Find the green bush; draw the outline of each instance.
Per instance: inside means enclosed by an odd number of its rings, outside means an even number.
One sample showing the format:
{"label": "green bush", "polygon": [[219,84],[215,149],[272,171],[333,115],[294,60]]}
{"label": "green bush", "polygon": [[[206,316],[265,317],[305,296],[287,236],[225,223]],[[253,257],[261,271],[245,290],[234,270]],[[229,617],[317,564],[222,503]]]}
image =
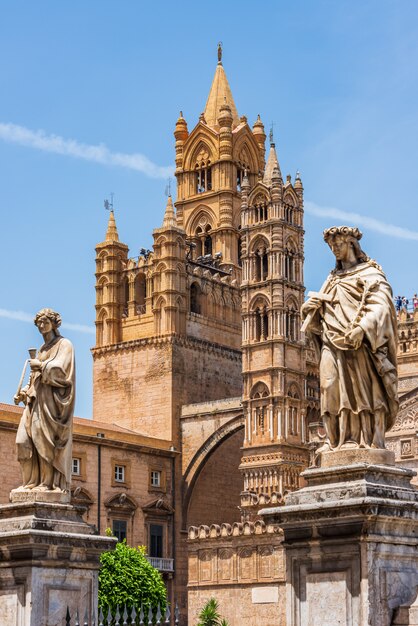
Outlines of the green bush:
{"label": "green bush", "polygon": [[150,605],[155,612],[159,604],[163,613],[167,603],[167,595],[165,586],[161,576],[157,569],[150,564],[146,557],[146,549],[142,546],[135,548],[128,546],[125,541],[117,543],[114,550],[103,552],[100,557],[101,567],[99,574],[99,591],[98,602],[105,616],[110,608],[113,615],[119,605],[121,612],[126,604],[129,611],[134,605],[138,611],[140,606],[144,606],[144,611],[148,611]]}

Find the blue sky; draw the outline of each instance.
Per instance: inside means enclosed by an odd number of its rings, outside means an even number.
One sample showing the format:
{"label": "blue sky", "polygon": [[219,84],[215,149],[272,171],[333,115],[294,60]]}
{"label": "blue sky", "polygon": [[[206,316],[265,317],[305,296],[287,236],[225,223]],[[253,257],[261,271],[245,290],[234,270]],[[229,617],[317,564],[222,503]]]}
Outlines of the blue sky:
{"label": "blue sky", "polygon": [[240,116],[246,114],[251,125],[259,112],[267,128],[274,120],[275,138],[283,174],[301,172],[305,190],[306,263],[304,280],[308,289],[318,288],[333,262],[321,235],[323,228],[340,223],[356,224],[364,231],[363,248],[383,265],[396,293],[410,296],[417,290],[418,208],[418,4],[415,0],[258,2],[212,1],[208,6],[189,2],[95,1],[23,1],[0,3],[0,162],[1,170],[0,213],[2,227],[0,313],[1,362],[0,401],[11,402],[29,346],[40,344],[40,335],[29,320],[41,306],[55,307],[70,326],[62,331],[75,343],[78,369],[77,415],[91,416],[92,363],[89,349],[94,343],[94,247],[104,236],[108,216],[102,202],[113,190],[119,234],[135,257],[140,247],[151,247],[151,229],[160,225],[166,200],[164,192],[174,160],[173,130],[180,108],[192,129],[204,107],[216,65],[217,41],[223,41],[225,68]]}

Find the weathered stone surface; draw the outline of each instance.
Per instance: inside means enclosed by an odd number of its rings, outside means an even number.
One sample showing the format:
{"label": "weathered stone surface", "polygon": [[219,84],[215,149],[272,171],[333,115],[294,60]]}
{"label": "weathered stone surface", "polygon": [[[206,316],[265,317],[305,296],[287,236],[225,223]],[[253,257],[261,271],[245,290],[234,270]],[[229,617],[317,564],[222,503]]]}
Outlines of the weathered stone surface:
{"label": "weathered stone surface", "polygon": [[418,540],[416,532],[418,516],[418,491],[409,485],[414,471],[388,466],[363,464],[306,470],[303,474],[308,486],[287,496],[285,506],[265,509],[260,512],[267,524],[279,524],[284,533],[284,545],[286,556],[286,580],[287,626],[307,626],[343,624],[347,626],[389,626],[400,612],[413,604],[418,591]]}
{"label": "weathered stone surface", "polygon": [[377,465],[395,465],[395,455],[392,451],[384,449],[356,448],[351,449],[344,449],[326,452],[322,452],[320,456],[320,466],[326,468],[342,466],[346,466],[358,463],[365,463]]}
{"label": "weathered stone surface", "polygon": [[5,626],[62,626],[67,604],[72,612],[78,607],[82,615],[87,608],[88,613],[97,615],[97,593],[99,558],[101,551],[113,548],[116,540],[112,538],[93,535],[93,528],[82,520],[80,511],[70,505],[34,502],[0,506],[0,559],[2,566],[0,570],[0,625]]}
{"label": "weathered stone surface", "polygon": [[71,492],[55,491],[47,491],[25,490],[21,488],[17,488],[10,492],[10,502],[15,503],[36,503],[34,502],[45,503],[69,504],[71,500]]}

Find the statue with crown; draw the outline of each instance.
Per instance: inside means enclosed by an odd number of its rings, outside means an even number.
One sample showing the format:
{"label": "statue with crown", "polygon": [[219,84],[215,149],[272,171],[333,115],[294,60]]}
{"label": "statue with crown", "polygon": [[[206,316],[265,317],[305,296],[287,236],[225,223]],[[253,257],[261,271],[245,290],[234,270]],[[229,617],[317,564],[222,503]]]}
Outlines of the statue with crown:
{"label": "statue with crown", "polygon": [[360,245],[362,234],[358,228],[341,226],[329,228],[324,231],[324,238],[336,258],[336,265],[327,278],[319,292],[312,292],[302,308],[303,329],[314,338],[320,350],[321,413],[326,434],[324,445],[316,452],[319,460],[323,453],[352,449],[379,450],[385,449],[385,433],[393,425],[398,409],[396,356],[397,346],[397,324],[391,288],[381,267],[364,253]]}

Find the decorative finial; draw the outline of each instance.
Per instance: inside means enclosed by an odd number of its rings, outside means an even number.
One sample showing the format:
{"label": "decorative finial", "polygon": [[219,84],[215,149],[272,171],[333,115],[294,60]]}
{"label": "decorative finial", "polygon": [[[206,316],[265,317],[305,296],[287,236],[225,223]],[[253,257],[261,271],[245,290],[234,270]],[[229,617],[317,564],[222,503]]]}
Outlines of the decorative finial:
{"label": "decorative finial", "polygon": [[107,199],[104,200],[104,206],[105,210],[113,211],[114,209],[114,202],[113,204],[114,197],[114,193],[112,192],[111,191],[110,196],[111,200],[110,201]]}
{"label": "decorative finial", "polygon": [[301,171],[297,170],[295,178],[295,180],[301,180],[300,172]]}
{"label": "decorative finial", "polygon": [[274,143],[274,136],[273,134],[274,122],[271,122],[271,126],[270,130],[269,135],[270,144],[273,145]]}
{"label": "decorative finial", "polygon": [[183,111],[180,111],[180,118],[184,117],[183,116]]}
{"label": "decorative finial", "polygon": [[167,197],[171,197],[171,178],[172,177],[168,178],[168,182],[166,187],[165,190],[165,194]]}
{"label": "decorative finial", "polygon": [[218,45],[218,64],[222,64],[222,42],[219,42]]}

